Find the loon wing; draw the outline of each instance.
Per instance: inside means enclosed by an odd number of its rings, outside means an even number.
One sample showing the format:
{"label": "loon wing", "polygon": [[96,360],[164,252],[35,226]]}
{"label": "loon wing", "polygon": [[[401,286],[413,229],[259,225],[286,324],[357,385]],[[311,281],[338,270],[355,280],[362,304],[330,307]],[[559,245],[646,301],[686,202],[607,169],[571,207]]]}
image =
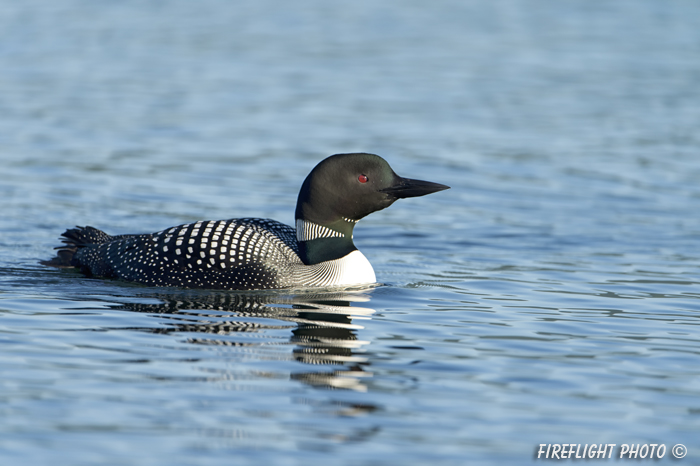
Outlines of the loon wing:
{"label": "loon wing", "polygon": [[177,286],[191,288],[230,289],[240,290],[289,287],[292,267],[301,264],[294,228],[273,220],[245,218],[214,221],[204,221],[181,225],[151,234],[110,236],[96,229],[70,230],[64,234],[66,245],[63,250],[76,249],[70,263],[89,275],[111,278],[118,278],[154,286]]}

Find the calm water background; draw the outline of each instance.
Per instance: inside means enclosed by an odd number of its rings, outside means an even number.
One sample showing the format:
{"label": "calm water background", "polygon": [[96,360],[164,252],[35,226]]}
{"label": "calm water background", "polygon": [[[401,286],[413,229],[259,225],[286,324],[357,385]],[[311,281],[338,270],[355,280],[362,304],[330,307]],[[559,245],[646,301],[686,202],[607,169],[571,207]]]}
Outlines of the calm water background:
{"label": "calm water background", "polygon": [[[690,450],[683,464],[700,461],[700,10],[699,1],[544,2],[508,1],[297,1],[2,1],[0,11],[0,457],[3,464],[99,465],[260,464],[529,464],[539,443],[663,443],[669,448],[683,442]],[[327,154],[365,150],[385,156],[399,174],[449,184],[452,190],[399,203],[364,220],[355,230],[356,243],[373,264],[383,287],[346,294],[247,294],[156,289],[82,278],[79,274],[42,267],[66,226],[90,224],[112,233],[148,232],[192,220],[258,216],[292,223],[297,190],[309,170]]]}

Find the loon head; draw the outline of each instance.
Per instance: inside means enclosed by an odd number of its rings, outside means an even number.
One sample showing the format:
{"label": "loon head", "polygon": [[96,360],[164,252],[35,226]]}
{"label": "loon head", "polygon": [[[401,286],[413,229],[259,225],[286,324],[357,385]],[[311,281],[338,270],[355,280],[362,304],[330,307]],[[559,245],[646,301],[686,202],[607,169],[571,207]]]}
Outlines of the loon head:
{"label": "loon head", "polygon": [[[334,154],[319,163],[306,178],[299,192],[295,216],[297,223],[297,238],[300,244],[304,261],[308,263],[339,257],[355,249],[352,239],[353,225],[365,216],[388,207],[398,199],[421,196],[447,189],[450,187],[436,183],[399,177],[384,159],[377,155],[366,153]],[[314,243],[313,247],[306,243]]]}

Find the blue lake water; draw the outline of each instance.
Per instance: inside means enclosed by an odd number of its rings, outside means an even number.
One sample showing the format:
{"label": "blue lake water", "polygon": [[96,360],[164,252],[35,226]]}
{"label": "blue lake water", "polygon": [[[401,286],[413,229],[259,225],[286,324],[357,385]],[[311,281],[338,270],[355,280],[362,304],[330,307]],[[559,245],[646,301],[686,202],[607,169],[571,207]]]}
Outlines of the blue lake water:
{"label": "blue lake water", "polygon": [[[679,1],[557,2],[493,1],[278,2],[61,0],[54,2],[1,0],[0,9],[0,455],[3,464],[101,465],[338,464],[535,464],[538,444],[617,444],[660,444],[668,449],[661,462],[671,462],[673,445],[687,446],[686,464],[700,461],[700,27],[700,3]],[[190,221],[257,216],[292,223],[298,188],[311,167],[331,153],[369,151],[384,156],[400,175],[449,184],[452,190],[400,202],[363,220],[355,230],[355,242],[372,263],[382,287],[338,293],[231,293],[152,288],[85,278],[76,272],[42,267],[65,228],[89,224],[114,234],[150,232]]]}

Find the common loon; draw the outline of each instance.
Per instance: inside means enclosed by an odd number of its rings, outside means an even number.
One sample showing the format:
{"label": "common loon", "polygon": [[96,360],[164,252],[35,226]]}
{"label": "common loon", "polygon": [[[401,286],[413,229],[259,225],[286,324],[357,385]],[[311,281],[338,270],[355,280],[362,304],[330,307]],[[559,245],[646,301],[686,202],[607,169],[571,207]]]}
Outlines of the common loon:
{"label": "common loon", "polygon": [[376,283],[376,277],[371,264],[353,243],[353,230],[356,223],[368,214],[386,208],[398,199],[425,195],[450,188],[441,184],[404,178],[397,175],[383,158],[369,153],[334,154],[320,162],[305,179],[299,192],[295,215],[296,229],[271,219],[248,218],[198,222],[176,226],[155,233],[111,236],[90,226],[69,229],[62,234],[63,246],[57,247],[57,256],[41,264],[58,267],[76,267],[89,276],[120,279],[152,286],[168,286],[188,288],[251,290],[290,288],[338,287]]}

